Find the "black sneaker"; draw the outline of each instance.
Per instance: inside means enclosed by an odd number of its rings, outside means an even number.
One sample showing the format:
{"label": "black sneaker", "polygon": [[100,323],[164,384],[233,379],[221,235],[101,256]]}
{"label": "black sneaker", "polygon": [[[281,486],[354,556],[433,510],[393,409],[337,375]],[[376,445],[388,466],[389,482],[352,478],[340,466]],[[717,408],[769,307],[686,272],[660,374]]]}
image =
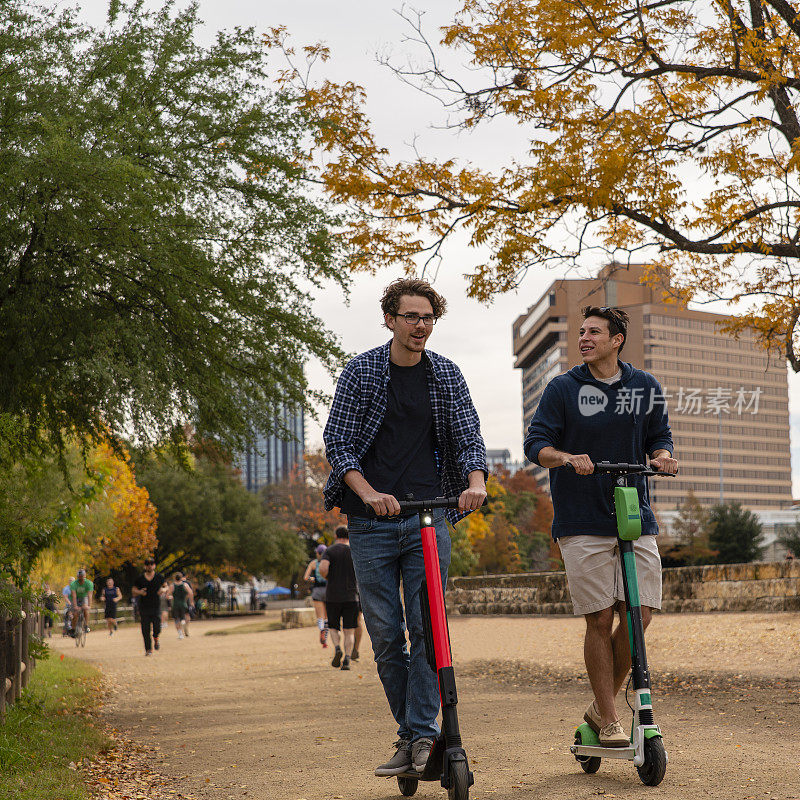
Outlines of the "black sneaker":
{"label": "black sneaker", "polygon": [[424,771],[433,743],[431,739],[423,737],[415,741],[412,745],[412,758],[414,770],[420,773]]}
{"label": "black sneaker", "polygon": [[154,645],[154,649],[159,651],[160,647],[159,638],[155,637],[154,638],[153,643]]}
{"label": "black sneaker", "polygon": [[354,648],[352,652],[351,659],[353,661],[358,661],[359,659],[359,652],[358,650]]}
{"label": "black sneaker", "polygon": [[341,670],[350,670],[350,663],[351,659],[349,656],[345,655],[342,661],[341,666]]}
{"label": "black sneaker", "polygon": [[331,666],[335,668],[339,668],[342,660],[343,653],[340,647],[337,646],[335,649],[335,653],[331,663]]}
{"label": "black sneaker", "polygon": [[411,746],[409,740],[399,739],[394,743],[396,751],[392,758],[388,761],[375,769],[374,774],[380,777],[387,777],[401,774],[411,769]]}

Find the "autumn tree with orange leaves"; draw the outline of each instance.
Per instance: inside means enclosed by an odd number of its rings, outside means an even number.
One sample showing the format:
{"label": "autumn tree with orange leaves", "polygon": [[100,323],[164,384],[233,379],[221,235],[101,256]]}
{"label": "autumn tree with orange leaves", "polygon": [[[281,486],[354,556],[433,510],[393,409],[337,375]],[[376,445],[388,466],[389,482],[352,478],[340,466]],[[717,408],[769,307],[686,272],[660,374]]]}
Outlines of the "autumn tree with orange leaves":
{"label": "autumn tree with orange leaves", "polygon": [[470,574],[498,573],[511,573],[550,567],[550,526],[552,522],[552,505],[548,497],[540,490],[531,476],[521,471],[512,476],[507,470],[500,469],[496,474],[491,475],[487,483],[488,505],[470,515],[460,526],[465,530],[474,559],[469,568]]}
{"label": "autumn tree with orange leaves", "polygon": [[158,544],[156,535],[157,523],[156,509],[150,501],[147,489],[137,484],[131,461],[127,454],[119,456],[107,445],[100,445],[90,460],[91,467],[102,476],[103,490],[96,500],[87,507],[83,515],[83,541],[87,549],[88,560],[100,573],[107,574],[122,567],[126,563],[138,563],[146,556],[154,553]]}
{"label": "autumn tree with orange leaves", "polygon": [[[356,210],[343,237],[356,254],[354,268],[368,271],[399,263],[414,273],[420,259],[438,259],[447,240],[461,229],[477,252],[469,277],[469,295],[482,299],[517,287],[528,269],[554,263],[575,263],[593,247],[620,261],[650,262],[650,279],[679,301],[724,299],[750,307],[728,327],[732,333],[752,327],[763,345],[779,350],[799,372],[800,267],[800,4],[795,0],[758,0],[631,2],[627,0],[465,0],[454,20],[437,33],[424,30],[422,16],[407,15],[409,38],[421,48],[413,66],[391,65],[400,78],[441,99],[451,128],[468,131],[503,118],[517,123],[525,140],[518,158],[497,170],[428,157],[414,150],[407,160],[397,159],[374,137],[365,110],[365,91],[355,83],[314,82],[301,62],[327,59],[325,47],[315,46],[295,55],[281,30],[274,31],[267,43],[284,50],[291,65],[282,78],[302,90],[306,112],[317,121],[318,178],[331,198]],[[445,70],[444,61],[460,60],[464,69]]]}
{"label": "autumn tree with orange leaves", "polygon": [[260,493],[266,510],[286,526],[305,537],[308,541],[332,543],[334,539],[334,530],[339,525],[346,524],[346,518],[337,510],[325,511],[322,499],[322,491],[330,469],[322,448],[305,454],[305,471],[296,470],[283,482],[265,486]]}

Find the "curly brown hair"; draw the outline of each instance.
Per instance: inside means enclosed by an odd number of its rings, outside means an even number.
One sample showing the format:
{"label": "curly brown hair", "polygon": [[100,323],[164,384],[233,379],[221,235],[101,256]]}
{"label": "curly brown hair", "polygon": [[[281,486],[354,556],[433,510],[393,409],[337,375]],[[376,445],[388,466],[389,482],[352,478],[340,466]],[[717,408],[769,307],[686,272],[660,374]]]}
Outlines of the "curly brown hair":
{"label": "curly brown hair", "polygon": [[422,296],[430,302],[436,320],[445,314],[447,305],[446,300],[426,281],[414,278],[401,278],[395,280],[387,286],[381,300],[381,308],[384,314],[395,316],[398,312],[401,296]]}

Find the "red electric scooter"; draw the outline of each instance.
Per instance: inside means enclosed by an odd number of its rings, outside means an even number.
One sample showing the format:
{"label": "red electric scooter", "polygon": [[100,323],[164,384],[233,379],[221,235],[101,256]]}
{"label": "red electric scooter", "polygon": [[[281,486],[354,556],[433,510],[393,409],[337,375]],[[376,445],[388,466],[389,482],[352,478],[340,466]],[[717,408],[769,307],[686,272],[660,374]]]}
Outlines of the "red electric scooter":
{"label": "red electric scooter", "polygon": [[437,509],[457,509],[459,497],[441,498],[425,501],[404,500],[399,502],[401,513],[416,512],[419,516],[425,571],[425,577],[420,594],[425,647],[428,664],[438,677],[442,711],[441,732],[434,742],[425,769],[422,773],[411,771],[396,775],[401,795],[412,796],[417,790],[419,781],[439,781],[448,791],[448,800],[468,800],[470,787],[475,782],[461,740],[456,707],[457,699],[455,676],[452,663],[449,635],[435,529],[433,525],[433,511]]}

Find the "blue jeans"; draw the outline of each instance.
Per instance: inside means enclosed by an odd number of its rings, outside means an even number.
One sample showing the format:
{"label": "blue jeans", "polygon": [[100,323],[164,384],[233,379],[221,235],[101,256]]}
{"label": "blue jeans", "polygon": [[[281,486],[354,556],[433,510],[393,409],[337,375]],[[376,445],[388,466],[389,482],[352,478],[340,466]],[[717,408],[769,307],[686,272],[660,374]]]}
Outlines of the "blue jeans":
{"label": "blue jeans", "polygon": [[[372,520],[354,516],[348,518],[349,537],[362,608],[380,678],[393,715],[398,725],[398,737],[412,741],[424,737],[435,738],[440,731],[436,721],[440,705],[437,674],[429,667],[426,659],[420,602],[420,591],[425,572],[418,515],[409,518]],[[446,583],[451,550],[451,543],[444,516],[434,518],[443,587]],[[403,585],[405,620],[400,595],[400,580]],[[410,653],[406,641],[406,625],[409,631]]]}

